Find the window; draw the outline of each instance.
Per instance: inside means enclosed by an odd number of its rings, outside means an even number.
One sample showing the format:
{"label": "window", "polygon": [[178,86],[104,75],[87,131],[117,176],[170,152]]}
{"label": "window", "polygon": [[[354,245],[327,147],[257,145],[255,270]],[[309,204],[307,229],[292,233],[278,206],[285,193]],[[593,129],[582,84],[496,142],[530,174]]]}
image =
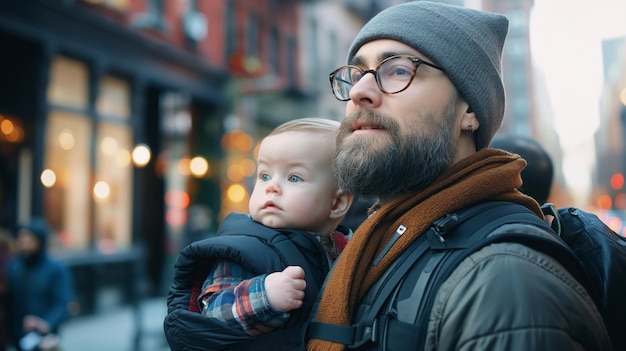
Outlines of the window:
{"label": "window", "polygon": [[47,92],[47,98],[50,103],[67,107],[86,110],[88,103],[88,71],[86,66],[78,61],[63,57],[57,57],[52,63],[50,71],[50,82]]}
{"label": "window", "polygon": [[128,119],[130,116],[130,87],[128,83],[121,79],[110,76],[106,76],[101,79],[99,87],[99,94],[96,103],[96,108],[99,115],[122,119]]}
{"label": "window", "polygon": [[54,59],[51,66],[47,98],[50,106],[45,141],[44,170],[40,178],[44,186],[44,214],[50,223],[53,231],[51,249],[55,251],[78,251],[95,247],[106,253],[129,247],[132,241],[131,229],[132,223],[132,177],[131,154],[133,145],[131,121],[131,96],[128,82],[118,77],[102,76],[96,86],[95,116],[89,115],[89,86],[89,69],[86,63],[60,56]]}

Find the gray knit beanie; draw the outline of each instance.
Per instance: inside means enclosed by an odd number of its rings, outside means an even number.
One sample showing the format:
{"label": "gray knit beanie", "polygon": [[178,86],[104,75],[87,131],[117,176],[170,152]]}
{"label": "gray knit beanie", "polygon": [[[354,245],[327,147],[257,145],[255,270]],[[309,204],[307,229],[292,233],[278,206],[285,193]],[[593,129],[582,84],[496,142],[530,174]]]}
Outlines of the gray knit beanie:
{"label": "gray knit beanie", "polygon": [[368,42],[379,39],[390,39],[399,41],[421,52],[444,70],[446,74],[474,111],[480,123],[475,137],[477,149],[486,148],[502,123],[505,105],[505,96],[501,73],[501,55],[508,28],[508,19],[502,15],[439,3],[424,1],[415,1],[390,7],[377,14],[362,28],[349,49],[348,62],[352,59],[361,46]]}

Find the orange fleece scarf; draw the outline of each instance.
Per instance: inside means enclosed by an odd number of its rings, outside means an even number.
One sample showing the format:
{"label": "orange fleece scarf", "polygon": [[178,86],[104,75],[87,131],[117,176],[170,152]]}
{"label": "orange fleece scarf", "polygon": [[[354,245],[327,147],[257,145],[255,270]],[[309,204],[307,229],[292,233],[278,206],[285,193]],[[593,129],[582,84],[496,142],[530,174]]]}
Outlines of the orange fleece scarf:
{"label": "orange fleece scarf", "polygon": [[[356,305],[396,258],[420,235],[427,230],[434,221],[453,211],[485,199],[510,201],[524,205],[542,217],[540,208],[534,200],[516,190],[522,183],[520,173],[527,163],[518,156],[500,150],[490,149],[484,149],[460,161],[440,176],[426,189],[417,193],[407,194],[382,205],[376,212],[361,224],[339,258],[322,296],[315,320],[322,322],[343,325],[350,325]],[[344,345],[313,338],[307,345],[307,351],[340,351],[344,349]],[[400,224],[404,225],[407,229],[386,254],[377,266],[372,263],[394,234]]]}

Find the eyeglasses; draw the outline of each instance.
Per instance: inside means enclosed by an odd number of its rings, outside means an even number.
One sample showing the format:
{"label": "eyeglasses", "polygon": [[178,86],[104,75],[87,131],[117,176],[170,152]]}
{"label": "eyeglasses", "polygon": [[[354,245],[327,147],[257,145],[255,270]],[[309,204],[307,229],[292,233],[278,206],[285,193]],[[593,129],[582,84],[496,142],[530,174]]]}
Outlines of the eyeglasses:
{"label": "eyeglasses", "polygon": [[396,55],[384,59],[375,70],[365,70],[357,66],[343,66],[332,72],[329,76],[332,90],[336,98],[341,101],[346,101],[350,100],[350,92],[353,86],[363,78],[368,73],[372,73],[380,90],[385,93],[394,94],[401,92],[408,88],[414,77],[418,67],[422,64],[444,71],[443,69],[431,63],[422,60],[416,57],[405,55]]}

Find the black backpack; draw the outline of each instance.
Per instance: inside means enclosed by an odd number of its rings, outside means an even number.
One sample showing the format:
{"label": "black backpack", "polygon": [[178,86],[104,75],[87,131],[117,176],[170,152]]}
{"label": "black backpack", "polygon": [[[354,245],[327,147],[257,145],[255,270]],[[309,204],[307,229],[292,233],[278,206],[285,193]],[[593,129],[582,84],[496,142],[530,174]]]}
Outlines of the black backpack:
{"label": "black backpack", "polygon": [[[316,322],[309,322],[307,336],[345,344],[350,348],[357,348],[368,343],[382,343],[374,349],[393,350],[405,350],[419,345],[423,346],[428,320],[435,296],[442,284],[465,258],[489,244],[505,242],[516,242],[550,255],[560,262],[588,290],[604,319],[614,350],[626,350],[626,336],[621,329],[626,313],[626,240],[614,232],[595,215],[576,208],[563,208],[558,210],[550,203],[541,207],[544,213],[554,217],[550,225],[525,207],[512,202],[484,202],[450,214],[438,220],[399,257],[379,284],[380,289],[367,314],[350,327]],[[521,226],[519,232],[488,235],[504,224],[530,225],[542,228],[554,235],[547,237],[529,234]],[[411,269],[422,256],[427,261],[421,270]],[[400,306],[396,296],[410,296],[407,303]],[[410,280],[410,285],[401,283]],[[422,245],[426,240],[430,245]]]}

